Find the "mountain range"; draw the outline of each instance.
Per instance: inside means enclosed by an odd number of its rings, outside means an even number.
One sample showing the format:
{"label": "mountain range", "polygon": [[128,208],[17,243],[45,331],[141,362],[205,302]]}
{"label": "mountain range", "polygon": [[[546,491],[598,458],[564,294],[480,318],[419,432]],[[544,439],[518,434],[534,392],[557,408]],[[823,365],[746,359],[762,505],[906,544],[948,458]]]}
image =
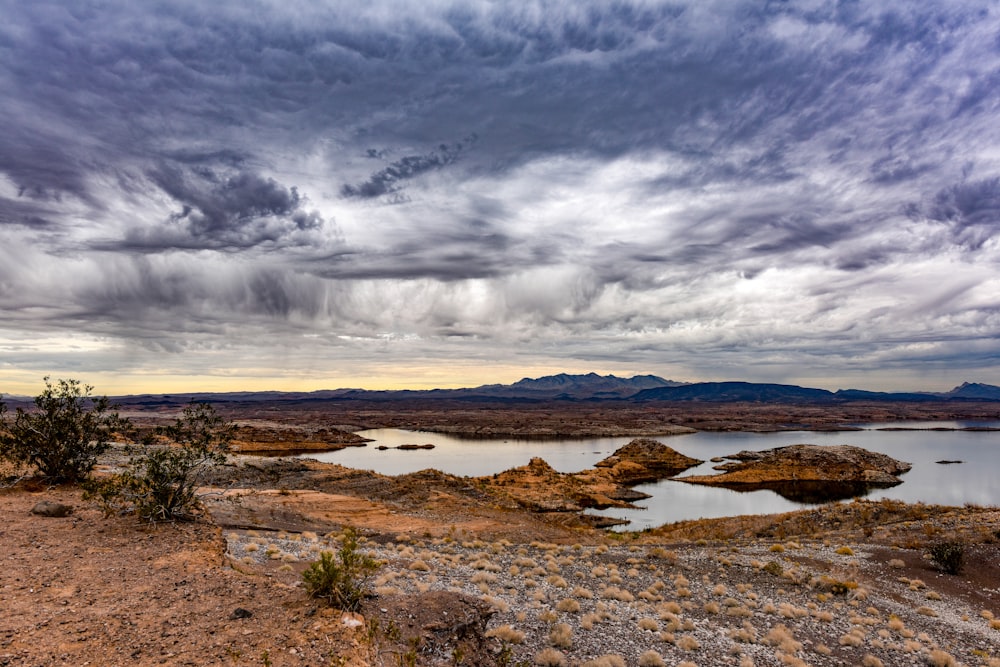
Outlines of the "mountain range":
{"label": "mountain range", "polygon": [[[115,398],[115,402],[124,405],[151,407],[198,401],[243,403],[345,401],[349,400],[379,402],[410,400],[447,400],[469,402],[615,401],[640,402],[740,402],[802,404],[824,404],[857,401],[872,402],[1000,401],[1000,386],[978,383],[965,383],[947,392],[876,392],[857,389],[831,391],[794,385],[732,381],[688,383],[665,379],[654,375],[640,375],[624,378],[611,375],[562,373],[538,378],[524,378],[511,384],[490,384],[472,388],[419,390],[385,390],[339,389],[304,392],[280,392],[276,391],[123,396]],[[23,398],[9,397],[5,401],[12,406],[25,402]]]}

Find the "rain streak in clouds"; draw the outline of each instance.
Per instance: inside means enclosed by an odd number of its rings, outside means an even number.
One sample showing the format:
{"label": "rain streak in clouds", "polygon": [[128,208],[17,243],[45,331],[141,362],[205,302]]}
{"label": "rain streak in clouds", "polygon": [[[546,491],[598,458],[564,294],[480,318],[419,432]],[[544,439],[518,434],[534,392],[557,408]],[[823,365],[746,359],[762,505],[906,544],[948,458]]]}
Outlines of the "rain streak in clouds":
{"label": "rain streak in clouds", "polygon": [[180,382],[196,388],[471,385],[558,370],[651,372],[679,379],[750,379],[837,387],[945,389],[964,379],[1000,384],[1000,13],[992,2],[915,3],[594,2],[367,2],[320,7],[308,2],[0,2],[0,112],[0,369],[11,392],[51,374],[107,379],[109,392]]}

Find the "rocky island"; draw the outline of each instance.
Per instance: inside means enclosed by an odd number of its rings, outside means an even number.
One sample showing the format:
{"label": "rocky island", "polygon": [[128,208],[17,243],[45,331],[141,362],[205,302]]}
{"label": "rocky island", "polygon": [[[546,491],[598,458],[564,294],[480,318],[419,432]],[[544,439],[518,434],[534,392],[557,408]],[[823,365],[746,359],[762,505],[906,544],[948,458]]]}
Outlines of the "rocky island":
{"label": "rocky island", "polygon": [[744,451],[722,458],[729,461],[713,467],[723,473],[716,475],[701,475],[679,478],[683,482],[729,488],[737,491],[771,490],[789,499],[801,502],[820,502],[857,496],[876,488],[886,488],[903,483],[898,476],[910,470],[912,465],[883,454],[848,445],[825,446],[806,444],[798,444],[761,451]]}

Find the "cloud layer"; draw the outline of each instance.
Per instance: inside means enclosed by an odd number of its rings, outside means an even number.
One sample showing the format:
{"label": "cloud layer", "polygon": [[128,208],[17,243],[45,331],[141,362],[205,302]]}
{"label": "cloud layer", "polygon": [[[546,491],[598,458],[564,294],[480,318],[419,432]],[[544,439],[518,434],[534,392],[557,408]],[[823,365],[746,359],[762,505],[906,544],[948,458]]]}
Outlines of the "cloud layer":
{"label": "cloud layer", "polygon": [[944,388],[966,379],[1000,384],[1000,17],[990,2],[852,4],[717,2],[487,2],[251,3],[0,2],[6,20],[0,31],[0,268],[0,367],[11,392],[45,374],[114,378],[128,388],[185,382],[203,387],[479,384],[559,369],[649,372],[685,379],[797,380],[832,388]]}

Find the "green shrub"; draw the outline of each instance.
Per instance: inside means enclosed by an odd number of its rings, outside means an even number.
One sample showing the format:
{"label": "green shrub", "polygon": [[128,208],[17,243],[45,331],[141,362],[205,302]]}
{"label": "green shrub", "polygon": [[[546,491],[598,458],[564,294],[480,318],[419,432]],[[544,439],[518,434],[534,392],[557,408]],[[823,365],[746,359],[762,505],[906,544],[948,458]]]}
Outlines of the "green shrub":
{"label": "green shrub", "polygon": [[98,497],[108,513],[135,514],[142,520],[151,522],[188,519],[194,516],[200,505],[198,490],[205,472],[213,465],[224,464],[234,428],[216,414],[212,405],[201,403],[188,406],[175,424],[157,429],[156,434],[165,438],[173,444],[167,446],[144,444],[139,453],[132,449],[133,458],[126,471],[108,479],[88,486],[88,495]]}
{"label": "green shrub", "polygon": [[322,600],[334,607],[355,612],[368,594],[368,580],[381,566],[380,562],[359,550],[357,532],[349,527],[344,533],[342,544],[336,553],[327,551],[321,552],[319,561],[314,562],[303,574],[304,586],[310,597]]}
{"label": "green shrub", "polygon": [[54,483],[69,482],[74,483],[85,479],[93,469],[99,456],[107,450],[114,433],[129,429],[128,421],[120,418],[107,397],[93,398],[91,394],[93,387],[72,379],[59,381],[54,385],[45,377],[45,390],[33,400],[36,409],[30,412],[18,407],[12,422],[7,418],[6,406],[0,403],[0,457],[18,465],[25,465],[37,469],[40,474]]}
{"label": "green shrub", "polygon": [[956,542],[943,542],[931,546],[929,551],[932,561],[946,573],[955,575],[961,572],[963,566],[964,554],[964,545]]}

